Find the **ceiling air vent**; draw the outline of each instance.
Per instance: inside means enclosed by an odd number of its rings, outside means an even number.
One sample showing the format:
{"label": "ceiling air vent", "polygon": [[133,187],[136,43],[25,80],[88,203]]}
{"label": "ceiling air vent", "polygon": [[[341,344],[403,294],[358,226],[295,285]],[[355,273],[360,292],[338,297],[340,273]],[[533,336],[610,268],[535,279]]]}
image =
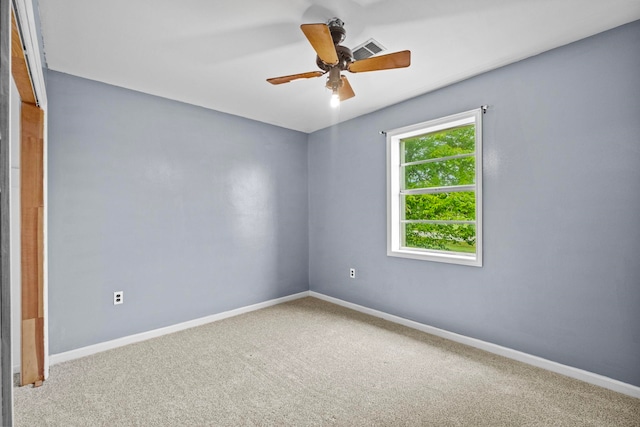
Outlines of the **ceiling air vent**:
{"label": "ceiling air vent", "polygon": [[379,42],[373,39],[369,39],[364,43],[356,47],[352,51],[354,60],[361,60],[372,56],[386,50]]}

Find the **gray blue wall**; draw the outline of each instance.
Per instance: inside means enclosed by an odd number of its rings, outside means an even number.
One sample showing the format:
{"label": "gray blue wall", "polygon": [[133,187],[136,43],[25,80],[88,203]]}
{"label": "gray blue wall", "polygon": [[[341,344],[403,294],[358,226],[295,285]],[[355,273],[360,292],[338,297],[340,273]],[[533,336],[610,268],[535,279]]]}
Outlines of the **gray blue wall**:
{"label": "gray blue wall", "polygon": [[[49,312],[50,354],[53,354],[308,290],[308,246],[307,135],[300,133],[51,71],[46,76],[49,104]],[[112,305],[112,292],[124,290],[124,305]]]}
{"label": "gray blue wall", "polygon": [[[426,95],[309,135],[309,170],[310,290],[542,357],[640,386],[640,185],[640,25],[639,21],[485,74]],[[484,268],[479,268],[386,257],[386,204],[385,139],[379,132],[475,108],[488,103],[491,109],[484,117]],[[357,279],[348,279],[349,267],[357,268]]]}
{"label": "gray blue wall", "polygon": [[[52,354],[212,314],[309,289],[640,386],[640,262],[640,190],[640,22],[636,22],[348,122],[307,135],[54,72],[48,71],[49,119],[49,269],[50,348]],[[474,108],[491,105],[484,119],[484,268],[478,268],[386,257],[385,139],[378,132]],[[125,305],[114,307],[110,301],[114,290],[125,290]],[[348,268],[357,268],[357,279],[348,279]]]}

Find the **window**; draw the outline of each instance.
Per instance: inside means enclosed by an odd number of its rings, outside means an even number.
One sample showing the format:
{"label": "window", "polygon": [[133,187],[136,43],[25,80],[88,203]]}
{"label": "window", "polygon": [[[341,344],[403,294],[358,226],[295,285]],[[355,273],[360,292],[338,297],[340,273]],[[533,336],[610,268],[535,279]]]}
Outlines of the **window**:
{"label": "window", "polygon": [[402,257],[478,266],[482,266],[482,128],[481,124],[482,110],[478,109],[402,128],[387,132],[388,229],[388,255]]}

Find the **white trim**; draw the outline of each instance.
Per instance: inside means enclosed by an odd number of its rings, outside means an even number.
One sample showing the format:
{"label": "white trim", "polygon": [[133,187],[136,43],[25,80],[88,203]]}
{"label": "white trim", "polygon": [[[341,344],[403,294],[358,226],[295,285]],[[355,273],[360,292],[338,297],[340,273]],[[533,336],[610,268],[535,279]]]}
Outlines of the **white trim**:
{"label": "white trim", "polygon": [[80,358],[105,351],[154,338],[195,327],[254,311],[309,296],[309,291],[304,291],[299,293],[259,303],[185,322],[174,325],[153,330],[108,341],[52,355],[48,358],[50,366],[60,363]]}
{"label": "white trim", "polygon": [[536,356],[477,339],[458,334],[372,309],[313,291],[309,291],[309,296],[313,297],[363,313],[446,339],[476,348],[511,359],[579,380],[636,398],[640,398],[640,387],[587,371],[558,363]]}
{"label": "white trim", "polygon": [[352,303],[313,291],[304,291],[299,293],[236,309],[178,324],[85,347],[49,356],[51,365],[76,359],[123,346],[206,324],[275,305],[309,296],[411,328],[430,334],[492,353],[592,384],[636,398],[640,398],[640,387],[587,371],[555,362],[495,344],[451,332]]}
{"label": "white trim", "polygon": [[482,110],[480,109],[474,109],[464,112],[458,113],[444,117],[439,118],[387,131],[386,136],[400,136],[403,138],[408,138],[425,133],[430,133],[437,132],[441,130],[459,127],[474,123],[475,116],[471,114]]}
{"label": "white trim", "polygon": [[470,255],[466,255],[463,253],[450,253],[434,250],[423,250],[416,248],[400,247],[387,253],[388,256],[421,260],[435,261],[445,263],[482,267],[476,256]]}
{"label": "white trim", "polygon": [[43,65],[41,60],[40,49],[34,11],[32,2],[27,0],[12,0],[15,7],[15,13],[21,34],[20,35],[25,48],[25,56],[37,102],[39,107],[46,111],[47,99],[43,69]]}
{"label": "white trim", "polygon": [[[387,256],[398,257],[479,267],[483,266],[482,199],[482,159],[483,155],[482,142],[482,121],[483,109],[479,108],[392,130],[386,132],[387,164]],[[455,191],[475,191],[476,216],[474,222],[476,226],[476,251],[472,254],[453,252],[445,252],[427,249],[403,247],[405,228],[401,226],[403,196],[419,194],[434,194]],[[475,184],[467,185],[413,189],[402,189],[401,176],[406,166],[423,162],[404,162],[401,146],[401,140],[419,135],[474,124],[475,128],[475,145],[474,149],[475,163]],[[429,160],[440,160],[458,156],[451,156],[442,158]],[[463,156],[471,156],[470,153]]]}
{"label": "white trim", "polygon": [[49,270],[48,265],[49,256],[48,247],[48,213],[49,209],[48,186],[48,117],[47,105],[41,106],[44,112],[45,118],[43,125],[43,201],[44,205],[43,226],[43,306],[44,322],[43,326],[44,330],[44,375],[45,381],[49,376],[49,367],[50,363],[49,358],[49,308],[48,303],[49,297],[48,284],[49,286],[48,277]]}

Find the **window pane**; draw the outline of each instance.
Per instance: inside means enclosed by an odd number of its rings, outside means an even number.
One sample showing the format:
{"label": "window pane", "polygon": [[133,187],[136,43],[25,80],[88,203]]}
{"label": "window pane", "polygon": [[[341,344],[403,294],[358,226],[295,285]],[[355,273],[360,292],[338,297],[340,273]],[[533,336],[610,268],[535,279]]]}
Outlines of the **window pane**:
{"label": "window pane", "polygon": [[450,129],[434,133],[421,135],[415,137],[404,139],[402,143],[403,163],[407,163],[417,161],[452,156],[462,154],[474,153],[475,149],[475,126],[474,124]]}
{"label": "window pane", "polygon": [[409,189],[461,185],[469,185],[475,183],[475,157],[467,157],[422,164],[406,166],[404,168],[404,188]]}
{"label": "window pane", "polygon": [[448,220],[471,221],[475,220],[475,192],[451,192],[446,193],[415,195],[409,195],[403,196],[404,208],[404,220]]}
{"label": "window pane", "polygon": [[448,225],[438,224],[410,223],[405,225],[405,238],[403,244],[405,247],[429,249],[453,252],[472,253],[476,253],[476,233],[474,225],[462,224],[456,224]]}

